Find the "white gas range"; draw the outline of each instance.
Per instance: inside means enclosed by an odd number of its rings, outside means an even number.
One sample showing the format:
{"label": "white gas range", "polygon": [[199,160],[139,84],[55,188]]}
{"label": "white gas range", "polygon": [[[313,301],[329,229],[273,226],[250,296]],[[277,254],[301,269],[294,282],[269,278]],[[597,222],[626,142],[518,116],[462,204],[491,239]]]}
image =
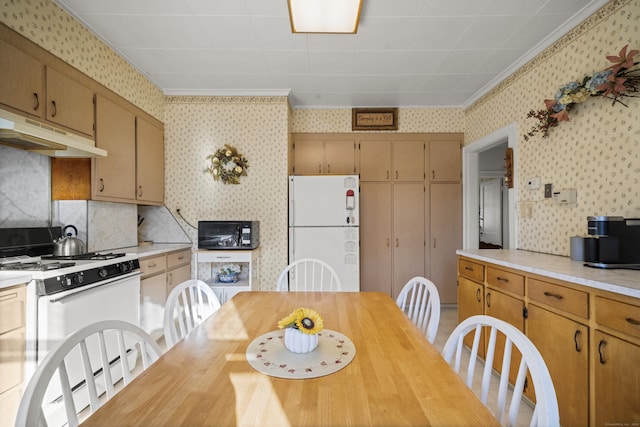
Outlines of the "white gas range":
{"label": "white gas range", "polygon": [[[49,351],[67,336],[83,327],[101,320],[123,320],[140,326],[140,269],[137,255],[118,253],[95,253],[66,257],[53,257],[53,241],[61,235],[60,227],[37,227],[0,229],[0,272],[30,275],[32,280],[27,284],[26,322],[26,346],[27,356],[25,377],[27,382]],[[71,363],[81,370],[81,363],[78,358],[78,363]]]}

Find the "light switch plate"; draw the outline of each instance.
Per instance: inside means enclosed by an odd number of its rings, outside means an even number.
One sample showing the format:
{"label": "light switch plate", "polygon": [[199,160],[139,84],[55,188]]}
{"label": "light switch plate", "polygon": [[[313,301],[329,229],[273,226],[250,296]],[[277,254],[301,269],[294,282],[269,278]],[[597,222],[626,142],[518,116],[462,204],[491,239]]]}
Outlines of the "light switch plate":
{"label": "light switch plate", "polygon": [[553,185],[550,183],[544,185],[544,198],[552,198],[552,191]]}

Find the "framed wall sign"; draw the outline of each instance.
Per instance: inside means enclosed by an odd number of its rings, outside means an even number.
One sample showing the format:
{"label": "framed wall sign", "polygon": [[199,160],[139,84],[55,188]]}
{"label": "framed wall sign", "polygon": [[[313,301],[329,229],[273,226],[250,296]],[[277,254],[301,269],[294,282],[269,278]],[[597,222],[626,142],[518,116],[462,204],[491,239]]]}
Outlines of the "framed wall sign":
{"label": "framed wall sign", "polygon": [[352,108],[352,130],[398,130],[398,108]]}

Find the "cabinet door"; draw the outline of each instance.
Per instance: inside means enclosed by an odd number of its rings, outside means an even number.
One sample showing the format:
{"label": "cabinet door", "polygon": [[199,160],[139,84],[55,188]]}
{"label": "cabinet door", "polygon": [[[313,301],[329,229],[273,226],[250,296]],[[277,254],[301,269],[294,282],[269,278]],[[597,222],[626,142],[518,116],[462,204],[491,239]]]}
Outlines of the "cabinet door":
{"label": "cabinet door", "polygon": [[163,130],[143,119],[139,117],[136,120],[136,187],[136,196],[138,201],[157,203],[162,203],[164,199],[164,151]]}
{"label": "cabinet door", "polygon": [[221,305],[222,304],[226,303],[226,288],[218,286],[211,286],[212,289],[214,293],[218,299]]}
{"label": "cabinet door", "polygon": [[[523,301],[493,289],[487,289],[485,297],[485,314],[502,320],[514,326],[524,333],[524,322],[523,311],[524,305]],[[503,334],[498,334],[496,342],[496,349],[493,364],[494,369],[500,372],[501,368],[505,340]],[[519,352],[514,348],[513,350],[509,377],[510,383],[514,385],[521,357]],[[488,344],[489,338],[488,332],[485,337]]]}
{"label": "cabinet door", "polygon": [[[458,321],[459,323],[471,316],[484,314],[484,285],[472,281],[466,278],[459,276],[458,279]],[[484,337],[481,337],[479,352],[480,357],[484,357],[485,351]],[[470,348],[472,347],[473,341],[472,335],[467,335],[464,340],[465,344]]]}
{"label": "cabinet door", "polygon": [[598,330],[595,330],[595,341],[592,352],[595,364],[595,409],[595,426],[614,425],[636,425],[640,419],[640,406],[638,402],[640,394],[639,386],[640,382],[640,347],[631,343]]}
{"label": "cabinet door", "polygon": [[430,175],[431,182],[460,182],[461,178],[461,146],[459,142],[455,141],[431,141],[429,144],[429,153]]}
{"label": "cabinet door", "polygon": [[393,250],[393,298],[396,298],[408,280],[415,276],[424,276],[425,244],[424,238],[425,232],[424,208],[425,202],[424,183],[395,183],[393,187],[393,238],[392,242]]}
{"label": "cabinet door", "polygon": [[94,106],[93,102],[94,96],[93,92],[88,88],[50,67],[46,67],[46,74],[47,99],[46,112],[46,118],[50,121],[70,128],[87,135],[94,136]]}
{"label": "cabinet door", "polygon": [[324,173],[323,165],[324,163],[324,145],[323,140],[319,139],[318,140],[298,139],[294,141],[294,173],[297,175],[307,175],[320,174]]}
{"label": "cabinet door", "polygon": [[[588,373],[589,369],[588,360],[588,328],[581,324],[529,303],[528,309],[527,328],[527,334],[541,354],[546,363],[552,378],[558,402],[560,414],[560,421],[563,426],[588,426]],[[532,387],[526,393],[533,393]]]}
{"label": "cabinet door", "polygon": [[456,273],[457,267],[456,250],[462,246],[462,197],[460,184],[432,184],[430,188],[430,199],[429,208],[430,212],[429,269],[428,276],[437,286],[442,304],[456,304]]}
{"label": "cabinet door", "polygon": [[360,281],[362,291],[378,291],[392,295],[391,282],[392,253],[391,244],[392,204],[391,183],[380,183],[360,182],[360,235],[361,277]]}
{"label": "cabinet door", "polygon": [[324,143],[325,167],[325,173],[339,175],[347,175],[355,173],[355,144],[353,140],[326,140]]}
{"label": "cabinet door", "polygon": [[167,272],[167,297],[173,289],[178,285],[190,279],[191,277],[191,265],[187,264],[176,268]]}
{"label": "cabinet door", "polygon": [[394,181],[416,181],[423,182],[425,178],[425,142],[420,140],[410,140],[406,141],[393,141],[393,175],[392,177]]}
{"label": "cabinet door", "polygon": [[141,280],[140,286],[141,298],[140,317],[141,328],[154,337],[154,338],[163,333],[164,309],[167,297],[166,288],[166,273],[157,275]]}
{"label": "cabinet door", "polygon": [[135,137],[135,117],[133,113],[102,97],[98,96],[96,100],[96,145],[108,151],[108,156],[104,158],[93,159],[94,171],[92,175],[92,199],[118,199],[122,201],[135,201],[136,158]]}
{"label": "cabinet door", "polygon": [[360,167],[360,181],[389,181],[391,178],[391,142],[386,140],[364,140],[359,143]]}
{"label": "cabinet door", "polygon": [[43,108],[45,100],[43,87],[44,66],[39,61],[5,42],[0,40],[0,50],[2,53],[2,59],[0,64],[0,103],[1,103],[35,116],[42,117]]}

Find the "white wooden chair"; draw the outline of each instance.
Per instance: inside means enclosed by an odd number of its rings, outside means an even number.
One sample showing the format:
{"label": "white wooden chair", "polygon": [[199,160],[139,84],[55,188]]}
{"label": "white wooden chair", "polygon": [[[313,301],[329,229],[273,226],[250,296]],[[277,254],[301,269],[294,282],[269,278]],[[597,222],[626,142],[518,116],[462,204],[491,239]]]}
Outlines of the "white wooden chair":
{"label": "white wooden chair", "polygon": [[277,286],[277,291],[331,291],[329,292],[341,291],[341,283],[337,274],[331,266],[322,260],[311,258],[303,258],[290,264],[283,270],[278,279]]}
{"label": "white wooden chair", "polygon": [[190,279],[176,286],[171,292],[168,297],[165,305],[164,322],[164,332],[167,348],[171,347],[187,335],[192,330],[221,307],[219,300],[211,288],[205,282],[195,279]]}
{"label": "white wooden chair", "polygon": [[[466,319],[455,328],[444,345],[443,356],[449,364],[453,363],[454,370],[460,374],[463,352],[469,356],[466,378],[466,385],[473,389],[474,372],[478,358],[478,352],[483,326],[488,328],[488,343],[481,383],[480,401],[491,410],[502,426],[515,426],[522,398],[527,371],[530,373],[534,386],[536,403],[530,425],[543,427],[560,425],[558,405],[554,386],[547,367],[540,353],[526,335],[513,326],[501,320],[486,315],[476,315]],[[505,336],[505,340],[499,385],[497,392],[497,405],[494,409],[487,403],[493,370],[493,361],[496,350],[496,340],[498,332]],[[511,399],[507,409],[508,383],[512,350],[514,345],[522,356],[515,383],[512,388]],[[471,352],[464,348],[463,338],[470,332],[475,333]]]}
{"label": "white wooden chair", "polygon": [[[48,354],[38,366],[26,388],[19,406],[15,427],[29,427],[53,425],[61,425],[66,422],[71,427],[79,426],[78,414],[89,404],[89,414],[94,413],[104,402],[112,398],[119,388],[116,384],[121,380],[125,386],[141,371],[136,368],[135,363],[131,367],[127,355],[132,354],[128,351],[135,347],[142,356],[143,370],[159,358],[163,352],[148,334],[138,327],[127,322],[116,320],[96,322],[70,335]],[[64,411],[54,411],[61,404],[49,402],[49,398],[45,399],[50,386],[61,389]],[[82,365],[82,379],[86,384],[71,392],[79,378],[71,378],[70,371],[75,367],[76,373],[78,365]],[[113,363],[118,357],[120,362]],[[100,396],[106,392],[106,396]]]}
{"label": "white wooden chair", "polygon": [[434,283],[424,277],[416,276],[409,280],[403,288],[398,296],[396,302],[398,306],[409,318],[427,338],[430,343],[434,342],[437,332],[440,319],[440,300],[438,291]]}

